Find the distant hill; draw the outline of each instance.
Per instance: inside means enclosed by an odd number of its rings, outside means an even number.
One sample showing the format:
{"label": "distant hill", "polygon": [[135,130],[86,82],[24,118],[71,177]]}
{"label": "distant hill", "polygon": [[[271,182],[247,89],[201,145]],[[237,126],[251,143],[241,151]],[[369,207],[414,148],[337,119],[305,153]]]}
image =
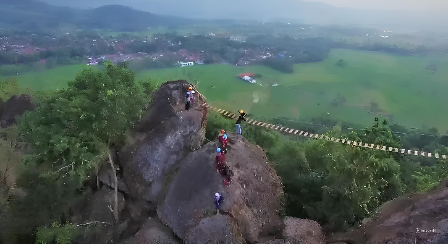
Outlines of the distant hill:
{"label": "distant hill", "polygon": [[118,5],[107,5],[92,10],[86,11],[86,20],[81,24],[85,28],[113,29],[119,31],[140,31],[145,30],[149,27],[162,26],[172,27],[182,25],[190,21],[181,18],[160,16],[147,12],[136,10],[129,7]]}
{"label": "distant hill", "polygon": [[146,30],[150,27],[162,26],[167,27],[179,27],[184,25],[199,24],[230,24],[236,22],[231,20],[202,20],[158,15],[147,12],[134,9],[130,7],[119,5],[109,5],[103,6],[93,9],[80,9],[58,6],[53,6],[40,1],[30,0],[0,0],[0,28],[8,28],[37,31],[42,30],[57,30],[69,27],[73,29],[107,29],[117,31],[142,31]]}
{"label": "distant hill", "polygon": [[228,0],[224,1],[194,0],[185,1],[177,0],[147,0],[143,1],[131,0],[127,1],[121,0],[78,0],[74,1],[50,0],[41,0],[56,5],[67,5],[75,7],[81,6],[88,8],[98,7],[107,4],[116,3],[120,2],[128,6],[142,10],[149,11],[155,14],[168,15],[190,18],[204,18],[213,19],[217,18],[238,19],[250,19],[262,21],[287,20],[291,23],[290,19],[302,20],[305,24],[322,25],[334,24],[339,25],[346,25],[377,28],[394,31],[405,30],[428,30],[429,27],[438,31],[443,30],[448,26],[448,15],[442,11],[436,12],[414,11],[403,11],[357,10],[349,8],[341,8],[318,2],[311,2],[300,0],[272,0],[268,1],[250,0]]}

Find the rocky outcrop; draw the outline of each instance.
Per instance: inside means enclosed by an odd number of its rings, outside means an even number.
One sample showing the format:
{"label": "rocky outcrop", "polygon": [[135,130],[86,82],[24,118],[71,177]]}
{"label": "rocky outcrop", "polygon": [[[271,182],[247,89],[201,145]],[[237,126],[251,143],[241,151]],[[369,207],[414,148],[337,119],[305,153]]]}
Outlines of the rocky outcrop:
{"label": "rocky outcrop", "polygon": [[1,120],[3,116],[4,106],[4,102],[2,98],[0,98],[0,120]]}
{"label": "rocky outcrop", "polygon": [[205,107],[194,107],[188,111],[184,111],[183,95],[187,88],[188,83],[185,81],[177,81],[164,83],[154,95],[147,114],[142,120],[138,127],[133,141],[120,151],[120,163],[125,170],[123,172],[124,179],[128,186],[132,186],[129,189],[131,195],[156,204],[159,200],[159,195],[163,190],[166,178],[172,174],[183,160],[182,159],[193,149],[203,142],[197,140],[198,136],[204,138],[205,132],[204,128],[206,123],[202,120],[207,112]]}
{"label": "rocky outcrop", "polygon": [[193,244],[198,243],[205,243],[209,244],[216,243],[233,244],[246,243],[240,231],[239,227],[234,219],[228,216],[224,215],[216,215],[210,217],[204,218],[200,221],[198,225],[191,229],[185,239],[185,243]]}
{"label": "rocky outcrop", "polygon": [[318,244],[325,244],[325,237],[321,227],[316,221],[311,220],[294,218],[290,217],[287,217],[284,219],[285,227],[283,231],[283,236],[286,241],[290,243],[297,243]]}
{"label": "rocky outcrop", "polygon": [[415,194],[398,198],[383,205],[376,216],[372,219],[367,221],[358,229],[353,229],[345,233],[340,233],[332,235],[329,239],[336,240],[348,240],[352,243],[384,244],[401,243],[447,243],[448,227],[448,192],[447,183],[445,180],[434,190],[424,194]]}
{"label": "rocky outcrop", "polygon": [[150,244],[154,243],[154,244],[158,243],[169,244],[177,244],[182,243],[173,235],[172,231],[157,220],[153,218],[149,218],[142,226],[138,232],[131,238],[122,244]]}
{"label": "rocky outcrop", "polygon": [[[76,224],[87,223],[87,222],[96,221],[108,223],[113,226],[114,222],[114,218],[111,209],[113,207],[114,199],[114,193],[112,189],[102,188],[93,194],[89,194],[84,198],[83,202],[79,203],[77,207],[73,209],[74,213],[72,218],[72,222]],[[124,194],[118,193],[118,209],[120,213],[123,210],[125,206]]]}
{"label": "rocky outcrop", "polygon": [[[104,184],[113,189],[115,189],[115,184],[113,175],[114,173],[109,163],[107,162],[106,162],[101,165],[99,172],[98,173],[99,182],[100,181]],[[129,194],[129,191],[127,186],[123,179],[119,177],[118,180],[117,184],[118,186],[118,190],[124,193]]]}
{"label": "rocky outcrop", "polygon": [[36,106],[32,103],[32,99],[30,95],[23,94],[19,96],[13,95],[15,96],[13,96],[3,104],[3,111],[2,116],[0,122],[0,127],[3,128],[10,126],[10,125],[14,124],[16,115],[17,116],[21,116],[26,111],[34,111]]}
{"label": "rocky outcrop", "polygon": [[[174,81],[163,84],[153,97],[147,113],[133,132],[129,141],[117,154],[115,164],[120,166],[118,177],[119,198],[126,194],[125,205],[121,200],[119,208],[121,222],[114,227],[114,242],[125,243],[242,243],[316,243],[322,232],[315,223],[304,220],[288,219],[284,223],[280,217],[279,212],[282,207],[280,200],[283,194],[281,182],[275,171],[270,165],[265,154],[261,148],[251,144],[243,137],[234,133],[228,133],[229,139],[227,163],[234,173],[230,187],[223,187],[223,178],[216,172],[215,163],[217,140],[201,146],[205,137],[205,129],[208,112],[200,97],[196,97],[197,104],[186,112],[184,108],[184,95],[189,84],[185,81]],[[83,211],[75,211],[74,224],[98,218],[97,221],[113,221],[110,198],[114,185],[112,171],[108,164],[103,164],[98,173],[98,179],[104,184],[100,190],[86,198],[86,202],[81,204]],[[215,192],[220,192],[225,198],[218,215],[214,207],[213,201]],[[110,237],[110,228],[106,228],[105,235],[96,238],[98,244]],[[90,183],[96,186],[95,182]]]}
{"label": "rocky outcrop", "polygon": [[[202,223],[209,213],[214,212],[213,205],[213,196],[215,192],[219,192],[224,196],[225,200],[222,206],[222,211],[232,217],[245,240],[255,244],[261,236],[281,236],[283,223],[278,213],[280,209],[280,197],[283,193],[281,182],[267,161],[264,153],[257,147],[248,143],[246,139],[240,135],[229,133],[230,142],[227,157],[227,163],[234,172],[232,184],[227,188],[223,187],[223,179],[215,170],[214,160],[217,143],[213,142],[208,143],[199,150],[188,155],[183,161],[169,189],[165,200],[158,208],[158,215],[161,220],[173,229],[177,236],[183,239],[188,239],[194,229]],[[238,236],[240,233],[232,233],[231,236]],[[212,219],[207,221],[210,225]]]}

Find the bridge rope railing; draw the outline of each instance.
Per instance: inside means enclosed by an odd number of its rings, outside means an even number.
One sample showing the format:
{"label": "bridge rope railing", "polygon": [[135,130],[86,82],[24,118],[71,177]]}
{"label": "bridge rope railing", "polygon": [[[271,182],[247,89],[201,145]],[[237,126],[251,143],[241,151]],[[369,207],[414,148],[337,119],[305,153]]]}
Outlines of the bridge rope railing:
{"label": "bridge rope railing", "polygon": [[[331,137],[324,135],[315,133],[311,133],[304,131],[293,129],[279,125],[275,125],[268,123],[248,118],[246,122],[249,124],[254,125],[268,129],[274,130],[291,134],[296,135],[303,136],[309,138],[322,140],[323,139],[337,143],[340,143],[369,149],[386,151],[404,154],[405,155],[419,156],[446,160],[448,156],[446,155],[441,155],[437,153],[431,153],[415,150],[411,150],[400,148],[387,147],[387,146],[371,144],[371,143],[352,141],[350,140]],[[239,116],[228,111],[221,109],[217,108],[206,103],[202,104],[202,105],[210,109],[219,113],[224,116],[228,117],[232,119],[237,119]],[[205,102],[205,97],[199,93],[199,94]]]}

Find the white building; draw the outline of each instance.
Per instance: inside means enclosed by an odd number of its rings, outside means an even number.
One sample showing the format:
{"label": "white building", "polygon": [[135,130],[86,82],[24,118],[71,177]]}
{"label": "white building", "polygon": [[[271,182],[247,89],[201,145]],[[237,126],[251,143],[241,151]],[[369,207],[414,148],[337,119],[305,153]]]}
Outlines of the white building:
{"label": "white building", "polygon": [[251,83],[256,83],[256,80],[248,76],[244,76],[242,79]]}
{"label": "white building", "polygon": [[178,64],[182,67],[186,66],[190,66],[194,65],[194,62],[182,62],[178,61]]}

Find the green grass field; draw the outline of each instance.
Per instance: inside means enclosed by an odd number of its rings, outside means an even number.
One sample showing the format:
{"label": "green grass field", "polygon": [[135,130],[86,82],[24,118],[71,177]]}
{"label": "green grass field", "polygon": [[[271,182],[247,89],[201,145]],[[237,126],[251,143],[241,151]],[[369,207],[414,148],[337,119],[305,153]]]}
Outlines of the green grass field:
{"label": "green grass field", "polygon": [[82,70],[85,65],[70,65],[62,67],[47,70],[40,72],[35,72],[20,74],[12,77],[17,78],[19,84],[37,91],[41,91],[53,89],[61,89],[67,87],[67,82],[73,80],[78,72]]}
{"label": "green grass field", "polygon": [[[199,80],[199,91],[207,97],[209,104],[231,111],[242,109],[254,116],[267,118],[284,117],[306,121],[316,117],[321,117],[339,120],[365,125],[371,125],[375,117],[386,117],[410,126],[419,128],[428,127],[437,127],[442,134],[448,130],[448,115],[445,107],[448,102],[448,60],[446,56],[406,57],[374,52],[367,52],[336,49],[329,54],[329,58],[321,62],[295,65],[293,74],[285,74],[263,66],[249,66],[241,67],[225,65],[207,65],[143,71],[137,74],[137,79],[145,79],[149,77],[155,82],[160,84],[168,80],[184,79],[194,83]],[[82,66],[76,65],[46,71],[41,73],[31,73],[17,76],[19,83],[37,90],[64,88],[67,81],[73,79]],[[242,72],[251,72],[263,74],[263,78],[257,79],[257,84],[250,84],[234,76]],[[331,102],[339,96],[345,97],[346,102],[332,107]],[[425,69],[426,65],[434,63],[438,66],[435,74]],[[343,68],[334,65],[341,58],[347,62],[347,67]],[[376,103],[377,107],[372,111],[372,103]],[[271,86],[276,83],[280,86]]]}

